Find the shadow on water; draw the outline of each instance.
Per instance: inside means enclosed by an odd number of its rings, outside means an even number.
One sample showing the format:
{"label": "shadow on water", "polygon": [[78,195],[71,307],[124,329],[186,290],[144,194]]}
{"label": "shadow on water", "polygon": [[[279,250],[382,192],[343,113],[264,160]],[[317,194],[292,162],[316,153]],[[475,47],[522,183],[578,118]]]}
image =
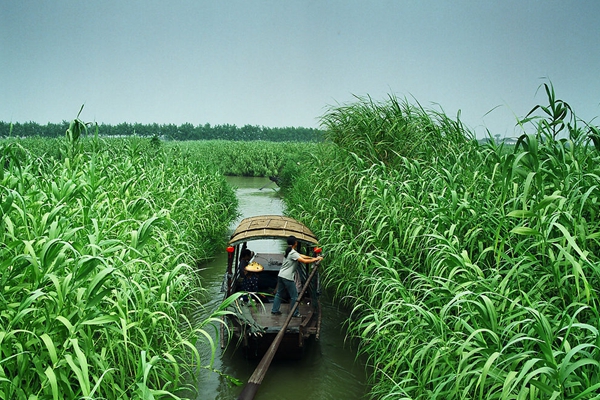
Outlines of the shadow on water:
{"label": "shadow on water", "polygon": [[[356,361],[355,351],[345,340],[345,333],[343,323],[348,317],[348,311],[339,309],[327,293],[323,293],[321,300],[323,311],[323,322],[320,340],[309,342],[302,359],[294,361],[273,360],[255,398],[256,400],[265,399],[291,400],[308,399],[330,400],[339,399],[355,400],[364,399],[367,392],[365,365]],[[233,385],[226,376],[233,377],[245,383],[260,361],[245,358],[241,350],[235,352],[235,343],[231,343],[227,349],[223,351],[218,346],[213,368],[220,371],[227,376],[220,375],[207,369],[202,369],[198,377],[197,383],[199,390],[197,400],[228,400],[235,399],[244,387]],[[272,183],[266,178],[252,178],[230,177],[229,182],[237,188],[241,217],[232,225],[231,230],[235,228],[241,219],[251,216],[269,214],[282,215],[283,205]],[[214,310],[222,300],[221,286],[223,281],[226,264],[226,253],[224,252],[202,267],[201,274],[203,285],[207,292],[206,311]],[[272,250],[273,244],[266,241],[253,244],[252,250],[260,252]],[[204,343],[199,346],[203,359],[203,364],[208,364],[211,356],[208,347]],[[210,332],[216,343],[219,343],[217,334]]]}

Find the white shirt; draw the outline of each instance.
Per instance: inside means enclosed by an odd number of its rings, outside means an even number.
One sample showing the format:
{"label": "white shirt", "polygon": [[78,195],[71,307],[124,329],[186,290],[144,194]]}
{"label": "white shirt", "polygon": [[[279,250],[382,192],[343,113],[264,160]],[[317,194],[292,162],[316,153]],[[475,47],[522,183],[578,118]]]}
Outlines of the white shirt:
{"label": "white shirt", "polygon": [[298,259],[300,255],[295,249],[292,249],[284,260],[278,276],[282,278],[294,281],[294,274],[299,264]]}

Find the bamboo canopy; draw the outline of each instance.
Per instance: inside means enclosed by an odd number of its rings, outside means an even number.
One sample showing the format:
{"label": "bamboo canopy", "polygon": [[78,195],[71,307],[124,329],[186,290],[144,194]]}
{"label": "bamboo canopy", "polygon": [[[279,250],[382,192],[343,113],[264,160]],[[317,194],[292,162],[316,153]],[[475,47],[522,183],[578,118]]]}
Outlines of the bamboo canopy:
{"label": "bamboo canopy", "polygon": [[296,237],[298,241],[314,245],[318,243],[316,236],[303,224],[292,218],[278,215],[263,215],[261,216],[251,217],[243,219],[230,237],[229,245],[234,246],[249,240],[264,239],[273,239],[286,238],[292,235]]}

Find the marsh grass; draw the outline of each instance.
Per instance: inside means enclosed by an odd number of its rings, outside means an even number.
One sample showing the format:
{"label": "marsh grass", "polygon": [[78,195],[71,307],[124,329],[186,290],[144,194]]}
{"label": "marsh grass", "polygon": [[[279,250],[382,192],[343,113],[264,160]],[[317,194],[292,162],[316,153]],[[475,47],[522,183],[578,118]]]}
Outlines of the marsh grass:
{"label": "marsh grass", "polygon": [[237,141],[209,140],[211,141],[202,141],[186,142],[185,147],[190,153],[199,158],[205,163],[212,166],[222,174],[234,176],[258,176],[263,177],[280,176],[288,163],[294,164],[298,163],[303,164],[305,160],[309,159],[312,152],[319,147],[319,143],[307,142],[278,142],[256,141],[243,142]]}
{"label": "marsh grass", "polygon": [[[77,119],[71,124],[64,140],[9,140],[0,144],[0,211],[0,399],[143,398],[176,398],[199,366],[211,367],[212,360],[201,360],[195,342],[211,337],[204,332],[224,311],[220,309],[206,321],[191,321],[187,316],[201,306],[202,291],[195,265],[223,246],[223,235],[236,213],[237,200],[232,190],[218,172],[188,151],[177,146],[158,148],[141,139],[103,141],[87,133],[88,126]],[[215,344],[207,340],[206,345],[214,348]]]}
{"label": "marsh grass", "polygon": [[[296,186],[285,198],[290,213],[314,229],[329,254],[324,283],[335,291],[337,299],[354,308],[348,327],[349,335],[358,338],[372,368],[372,399],[598,399],[600,368],[598,303],[600,226],[598,216],[600,180],[597,128],[578,120],[568,104],[556,98],[552,86],[545,85],[549,105],[537,106],[520,123],[524,130],[532,124],[535,133],[524,133],[512,150],[494,143],[480,147],[460,122],[454,122],[443,115],[391,99],[386,103],[377,104],[369,99],[359,99],[358,103],[333,109],[324,118],[331,144],[317,152],[311,168],[297,177]],[[311,184],[318,175],[319,185]]]}

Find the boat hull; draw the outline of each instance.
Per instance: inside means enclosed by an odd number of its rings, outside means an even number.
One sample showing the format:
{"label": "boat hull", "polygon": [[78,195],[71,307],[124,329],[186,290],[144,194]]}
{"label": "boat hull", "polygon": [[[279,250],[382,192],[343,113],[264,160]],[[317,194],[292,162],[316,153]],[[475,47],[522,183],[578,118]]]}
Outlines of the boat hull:
{"label": "boat hull", "polygon": [[[271,315],[272,303],[248,305],[240,301],[236,306],[238,313],[228,317],[228,321],[233,330],[235,342],[242,348],[248,358],[259,358],[263,356],[279,332],[288,315],[289,304],[282,304],[281,309],[282,315]],[[312,339],[317,337],[319,332],[320,310],[318,306],[309,302],[302,302],[299,307],[302,318],[292,318],[275,356],[281,359],[297,359],[302,357],[305,348]]]}

